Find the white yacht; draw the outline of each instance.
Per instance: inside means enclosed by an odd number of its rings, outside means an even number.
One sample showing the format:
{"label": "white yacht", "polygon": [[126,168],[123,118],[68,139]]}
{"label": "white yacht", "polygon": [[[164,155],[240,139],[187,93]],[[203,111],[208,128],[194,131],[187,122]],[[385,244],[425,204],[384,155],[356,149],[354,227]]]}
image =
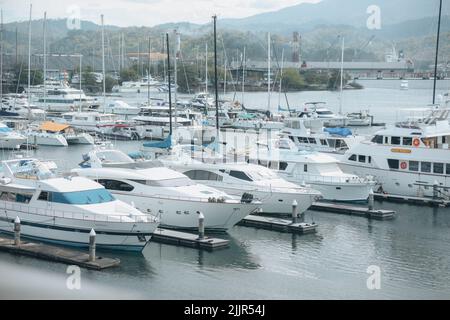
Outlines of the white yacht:
{"label": "white yacht", "polygon": [[113,114],[121,115],[126,116],[133,115],[137,115],[140,113],[141,109],[138,107],[131,106],[127,103],[123,101],[119,100],[115,100],[117,101],[110,102],[108,103],[104,106],[102,111]]}
{"label": "white yacht", "polygon": [[[112,92],[124,94],[131,93],[144,93],[148,91],[149,85],[147,81],[141,80],[143,81],[124,81],[121,85],[117,85],[112,88]],[[164,84],[158,82],[151,79],[150,84],[150,93],[157,93],[166,92],[166,88]]]}
{"label": "white yacht", "polygon": [[256,165],[243,162],[239,163],[231,163],[204,161],[200,161],[190,158],[189,151],[190,146],[180,146],[175,146],[171,155],[164,156],[159,159],[164,165],[183,173],[191,179],[239,197],[244,197],[246,193],[251,195],[262,202],[261,209],[262,212],[272,214],[288,214],[292,212],[292,204],[295,199],[298,204],[298,212],[301,213],[307,210],[315,200],[322,195],[317,191],[307,187],[303,187],[283,179],[269,169]]}
{"label": "white yacht", "polygon": [[62,132],[69,126],[62,125],[48,121],[41,124],[38,128],[34,128],[31,126],[24,132],[28,138],[28,142],[37,145],[50,146],[67,147],[68,143]]}
{"label": "white yacht", "polygon": [[19,149],[22,144],[26,142],[27,138],[23,135],[14,131],[3,123],[0,122],[0,149]]}
{"label": "white yacht", "polygon": [[24,92],[27,93],[29,92],[32,95],[39,96],[43,96],[44,94],[44,88],[46,89],[47,93],[50,91],[61,89],[65,89],[69,88],[68,82],[59,80],[45,79],[45,84],[35,85],[30,86],[29,89],[26,87],[24,88]]}
{"label": "white yacht", "polygon": [[22,225],[21,232],[23,237],[42,241],[74,246],[87,247],[89,243],[89,234],[92,228],[97,232],[96,242],[98,247],[102,248],[141,251],[145,246],[158,226],[159,222],[157,218],[151,215],[145,214],[125,203],[115,199],[108,190],[98,183],[82,177],[57,177],[55,173],[57,168],[54,162],[44,162],[34,159],[17,159],[2,162],[2,174],[0,180],[0,231],[13,234],[15,217],[19,217]]}
{"label": "white yacht", "polygon": [[38,106],[46,111],[57,112],[66,112],[78,110],[83,109],[98,109],[99,105],[99,102],[92,98],[86,96],[82,90],[71,88],[57,88],[59,89],[49,90],[46,96],[39,96],[36,102]]}
{"label": "white yacht", "polygon": [[365,136],[353,135],[348,128],[324,128],[322,120],[318,119],[287,118],[284,122],[286,127],[281,131],[281,135],[289,138],[298,146],[300,150],[315,151],[341,154],[360,141],[364,140]]}
{"label": "white yacht", "polygon": [[347,117],[346,121],[346,125],[349,126],[371,126],[373,122],[373,116],[371,115],[370,114],[368,110],[364,110],[362,111],[349,113],[345,116]]}
{"label": "white yacht", "polygon": [[347,201],[351,202],[362,201],[366,201],[369,195],[370,189],[374,187],[375,183],[370,177],[361,178],[353,174],[344,173],[338,165],[338,160],[328,154],[316,152],[300,151],[290,139],[280,139],[278,140],[271,140],[267,143],[258,143],[257,148],[252,151],[248,156],[249,162],[258,164],[269,168],[273,170],[281,177],[289,181],[302,185],[306,183],[315,189],[321,192],[324,200],[335,201]]}
{"label": "white yacht", "polygon": [[26,118],[32,120],[43,120],[45,117],[45,111],[39,108],[35,105],[29,103],[27,97],[21,94],[8,94],[3,96],[3,100],[0,106],[0,117],[7,117]]}
{"label": "white yacht", "polygon": [[408,90],[409,88],[409,84],[408,80],[402,80],[400,84],[400,89],[403,90]]}
{"label": "white yacht", "polygon": [[341,158],[341,165],[344,171],[361,176],[372,175],[378,183],[377,191],[386,193],[410,196],[433,196],[433,185],[436,184],[440,197],[450,198],[450,151],[449,147],[450,137],[450,127],[448,117],[450,110],[443,108],[431,109],[430,115],[423,119],[398,123],[394,126],[376,132],[370,140],[363,141],[351,147]]}
{"label": "white yacht", "polygon": [[128,203],[132,203],[142,211],[158,216],[161,222],[161,226],[178,229],[198,229],[198,212],[202,212],[205,217],[205,228],[214,231],[225,231],[259,208],[260,203],[235,197],[213,188],[195,182],[179,172],[162,167],[159,162],[136,162],[128,156],[117,150],[100,147],[93,150],[83,157],[82,168],[71,170],[78,175],[88,177],[97,181],[118,198]]}
{"label": "white yacht", "polygon": [[[342,115],[335,114],[327,107],[325,102],[307,102],[302,109],[298,110],[291,110],[291,114],[295,113],[297,117],[302,118],[317,118],[323,120],[323,125],[326,127],[340,127],[346,125],[347,117]],[[289,110],[283,109],[279,107],[279,111],[287,111]]]}

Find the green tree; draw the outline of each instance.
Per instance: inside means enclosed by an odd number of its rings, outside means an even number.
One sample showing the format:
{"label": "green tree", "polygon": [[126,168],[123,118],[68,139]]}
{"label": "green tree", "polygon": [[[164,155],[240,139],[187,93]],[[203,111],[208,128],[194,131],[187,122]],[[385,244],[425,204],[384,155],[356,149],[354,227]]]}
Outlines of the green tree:
{"label": "green tree", "polygon": [[299,90],[304,89],[307,87],[305,81],[305,80],[300,74],[298,70],[293,68],[288,69],[284,70],[283,75],[282,85],[284,90]]}

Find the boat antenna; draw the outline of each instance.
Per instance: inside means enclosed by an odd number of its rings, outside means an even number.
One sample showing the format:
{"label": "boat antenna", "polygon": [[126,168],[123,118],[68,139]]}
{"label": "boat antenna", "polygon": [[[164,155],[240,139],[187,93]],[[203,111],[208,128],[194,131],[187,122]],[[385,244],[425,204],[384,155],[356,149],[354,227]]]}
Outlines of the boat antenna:
{"label": "boat antenna", "polygon": [[169,106],[169,117],[170,129],[169,133],[171,137],[172,135],[172,108],[171,89],[171,82],[170,63],[170,58],[169,39],[169,35],[170,34],[166,33],[166,37],[167,55],[167,66],[168,86]]}
{"label": "boat antenna", "polygon": [[267,40],[268,38],[268,72],[267,79],[268,83],[267,87],[268,91],[268,110],[270,110],[271,104],[271,36],[269,31],[268,35]]}
{"label": "boat antenna", "polygon": [[217,140],[219,137],[219,132],[220,128],[219,127],[219,107],[218,86],[217,65],[217,36],[216,27],[217,19],[217,15],[213,15],[214,29],[214,69],[215,75],[214,73],[215,79],[215,98],[216,118],[216,122]]}
{"label": "boat antenna", "polygon": [[435,58],[434,75],[433,94],[433,104],[435,104],[436,91],[437,71],[438,58],[439,50],[440,30],[441,21],[442,7],[442,0],[440,0],[439,12],[438,25],[437,34],[436,49]]}

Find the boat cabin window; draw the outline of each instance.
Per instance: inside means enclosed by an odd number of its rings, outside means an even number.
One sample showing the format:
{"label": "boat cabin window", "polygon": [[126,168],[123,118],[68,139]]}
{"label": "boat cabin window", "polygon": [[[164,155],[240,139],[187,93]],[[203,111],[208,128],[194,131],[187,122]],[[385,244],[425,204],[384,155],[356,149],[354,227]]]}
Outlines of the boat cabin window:
{"label": "boat cabin window", "polygon": [[371,141],[372,142],[379,144],[383,144],[383,136],[379,135],[375,135]]}
{"label": "boat cabin window", "polygon": [[213,172],[208,171],[204,170],[189,170],[191,171],[184,172],[184,174],[193,180],[201,180],[218,181],[222,181],[223,177]]}
{"label": "boat cabin window", "polygon": [[326,139],[320,139],[321,145],[323,146],[327,146],[327,142]]}
{"label": "boat cabin window", "polygon": [[400,142],[401,138],[396,136],[392,136],[391,139],[391,144],[394,145],[400,145]]}
{"label": "boat cabin window", "polygon": [[444,164],[442,163],[433,163],[433,173],[439,174],[443,174],[444,172]]}
{"label": "boat cabin window", "polygon": [[49,198],[49,193],[45,191],[41,191],[41,192],[38,197],[38,200],[47,201],[51,200]]}
{"label": "boat cabin window", "polygon": [[308,172],[308,165],[306,164],[304,164],[304,172]]}
{"label": "boat cabin window", "polygon": [[229,174],[230,176],[241,180],[248,181],[253,181],[246,173],[241,171],[231,170]]}
{"label": "boat cabin window", "polygon": [[100,179],[96,181],[107,189],[109,190],[122,191],[128,192],[133,191],[134,187],[131,185],[127,183],[117,180],[104,179]]}
{"label": "boat cabin window", "polygon": [[386,136],[384,138],[384,144],[389,144],[389,138],[390,137]]}
{"label": "boat cabin window", "polygon": [[362,155],[359,155],[358,157],[358,161],[362,163],[365,163],[366,161],[366,156]]}
{"label": "boat cabin window", "polygon": [[446,174],[449,175],[450,175],[450,164],[446,164]]}
{"label": "boat cabin window", "polygon": [[409,161],[409,170],[411,171],[418,172],[419,170],[419,162],[417,161]]}
{"label": "boat cabin window", "polygon": [[432,137],[430,138],[423,138],[421,139],[424,144],[427,148],[433,148],[431,149],[438,148],[437,137]]}
{"label": "boat cabin window", "polygon": [[312,144],[316,144],[316,142],[315,138],[308,138],[309,143]]}
{"label": "boat cabin window", "polygon": [[351,161],[356,161],[357,157],[357,156],[358,155],[354,154],[352,155],[347,159]]}
{"label": "boat cabin window", "polygon": [[372,161],[372,157],[370,156],[368,156],[368,163],[370,164]]}
{"label": "boat cabin window", "polygon": [[49,192],[49,197],[51,198],[51,202],[66,204],[84,205],[101,203],[110,202],[115,200],[114,198],[108,190],[101,188],[103,189],[96,189],[84,191],[68,192]]}
{"label": "boat cabin window", "polygon": [[423,172],[430,173],[431,171],[431,162],[421,162],[421,172]]}
{"label": "boat cabin window", "polygon": [[406,146],[412,146],[412,137],[403,137],[403,145]]}
{"label": "boat cabin window", "polygon": [[336,149],[343,148],[348,148],[348,147],[345,141],[341,139],[336,139],[335,149],[336,147]]}
{"label": "boat cabin window", "polygon": [[386,160],[388,161],[388,165],[390,169],[399,169],[399,160],[391,159]]}
{"label": "boat cabin window", "polygon": [[17,193],[7,192],[1,192],[0,196],[0,200],[4,201],[22,203],[29,203],[32,197],[32,195],[21,194]]}
{"label": "boat cabin window", "polygon": [[279,170],[284,171],[287,169],[288,165],[288,164],[287,162],[283,162],[283,161],[279,163]]}

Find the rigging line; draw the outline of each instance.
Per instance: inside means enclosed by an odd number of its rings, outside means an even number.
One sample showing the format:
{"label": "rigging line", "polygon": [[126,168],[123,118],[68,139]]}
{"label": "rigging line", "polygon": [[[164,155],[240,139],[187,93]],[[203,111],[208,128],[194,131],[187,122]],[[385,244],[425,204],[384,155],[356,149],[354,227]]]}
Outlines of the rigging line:
{"label": "rigging line", "polygon": [[180,47],[180,58],[184,73],[186,84],[189,96],[191,93],[189,83],[187,75],[185,66],[183,56],[181,49]]}
{"label": "rigging line", "polygon": [[[224,39],[223,34],[220,34],[221,42],[223,50],[225,57],[225,66],[227,70],[229,70],[229,68],[227,68],[229,66],[228,61],[227,53],[225,49],[224,43]],[[230,70],[230,75],[234,91],[234,95],[233,102],[236,95],[237,89],[235,85],[233,75]]]}
{"label": "rigging line", "polygon": [[[287,89],[283,90],[282,90],[284,94],[286,103],[289,113],[291,112],[290,110],[290,106],[286,90]],[[280,67],[277,53],[277,51],[276,50],[273,50],[275,58],[276,65],[279,71],[282,68]]]}

